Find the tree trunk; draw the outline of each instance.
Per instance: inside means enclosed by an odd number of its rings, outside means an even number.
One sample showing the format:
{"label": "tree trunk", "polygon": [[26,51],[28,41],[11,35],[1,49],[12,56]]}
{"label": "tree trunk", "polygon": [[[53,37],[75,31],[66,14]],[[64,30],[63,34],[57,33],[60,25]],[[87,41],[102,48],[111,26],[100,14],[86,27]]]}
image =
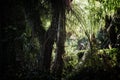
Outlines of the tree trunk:
{"label": "tree trunk", "polygon": [[54,63],[52,69],[52,73],[54,74],[54,78],[55,77],[59,80],[60,80],[62,76],[62,72],[64,64],[63,60],[63,56],[65,52],[64,45],[66,36],[65,21],[65,7],[63,2],[61,2],[62,7],[61,5],[59,10],[58,8],[59,12],[59,14],[58,18],[59,18],[58,22],[57,26],[58,24],[57,31],[57,38],[56,47],[57,49]]}
{"label": "tree trunk", "polygon": [[[46,34],[45,42],[44,43],[43,47],[44,47],[43,51],[44,55],[44,60],[43,64],[44,68],[44,71],[49,73],[50,72],[51,60],[51,56],[53,48],[53,45],[55,41],[57,35],[58,29],[58,25],[62,26],[60,33],[60,37],[61,39],[62,37],[63,41],[60,42],[61,41],[57,41],[59,44],[59,42],[62,43],[61,45],[58,45],[64,47],[63,43],[64,43],[64,38],[63,37],[65,36],[61,34],[64,34],[64,30],[66,29],[63,29],[64,27],[63,28],[64,24],[63,25],[65,18],[64,19],[65,14],[65,10],[63,9],[64,7],[63,2],[64,1],[60,0],[55,1],[57,0],[51,0],[52,7],[53,13],[52,12],[53,17],[52,15],[52,21],[51,26],[48,30]],[[64,49],[60,47],[63,52],[61,53],[64,53]],[[59,20],[60,18],[60,22],[59,24]],[[60,14],[61,16],[59,19]]]}
{"label": "tree trunk", "polygon": [[58,16],[59,14],[57,10],[55,9],[54,8],[53,13],[52,19],[51,26],[48,30],[45,37],[45,41],[43,47],[44,60],[43,64],[44,68],[44,72],[48,72],[49,73],[50,72],[51,60],[51,56],[53,48],[53,44],[54,44],[57,32]]}

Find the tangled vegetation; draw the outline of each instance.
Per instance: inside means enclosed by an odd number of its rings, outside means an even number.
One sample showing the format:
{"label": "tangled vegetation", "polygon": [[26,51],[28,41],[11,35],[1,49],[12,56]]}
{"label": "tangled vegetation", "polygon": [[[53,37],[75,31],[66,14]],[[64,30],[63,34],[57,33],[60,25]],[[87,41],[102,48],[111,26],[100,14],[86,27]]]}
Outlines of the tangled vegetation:
{"label": "tangled vegetation", "polygon": [[18,0],[20,1],[15,0],[11,1],[12,0],[2,0],[1,13],[1,18],[0,29],[1,36],[0,44],[1,42],[0,57],[0,80],[119,80],[120,78],[120,0],[27,0]]}

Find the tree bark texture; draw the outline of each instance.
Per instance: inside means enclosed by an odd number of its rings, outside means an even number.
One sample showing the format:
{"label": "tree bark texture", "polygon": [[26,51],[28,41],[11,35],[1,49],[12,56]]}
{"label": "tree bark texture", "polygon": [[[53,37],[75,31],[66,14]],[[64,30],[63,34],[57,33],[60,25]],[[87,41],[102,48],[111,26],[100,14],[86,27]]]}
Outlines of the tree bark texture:
{"label": "tree bark texture", "polygon": [[56,8],[53,12],[52,20],[51,25],[47,32],[46,31],[45,41],[43,47],[44,60],[43,64],[45,73],[46,72],[49,72],[50,71],[51,61],[51,57],[53,48],[53,44],[54,44],[57,32],[58,16],[59,14],[57,10],[56,12]]}
{"label": "tree bark texture", "polygon": [[64,64],[63,60],[63,56],[65,52],[64,45],[66,37],[65,21],[65,3],[61,1],[61,6],[57,8],[60,8],[58,9],[59,11],[58,21],[57,28],[57,35],[56,39],[57,37],[56,41],[57,39],[56,44],[56,49],[57,47],[55,59],[52,69],[52,72],[57,79],[60,80],[62,76],[62,72]]}

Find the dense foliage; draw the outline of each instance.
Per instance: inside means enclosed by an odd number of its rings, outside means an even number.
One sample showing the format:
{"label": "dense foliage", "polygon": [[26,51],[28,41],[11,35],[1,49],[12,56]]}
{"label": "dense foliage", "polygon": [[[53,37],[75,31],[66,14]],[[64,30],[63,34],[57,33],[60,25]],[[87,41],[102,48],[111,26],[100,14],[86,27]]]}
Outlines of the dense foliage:
{"label": "dense foliage", "polygon": [[120,78],[120,0],[11,0],[4,0],[1,5],[0,26],[0,38],[1,38],[0,42],[1,46],[0,53],[0,80],[119,80]]}

